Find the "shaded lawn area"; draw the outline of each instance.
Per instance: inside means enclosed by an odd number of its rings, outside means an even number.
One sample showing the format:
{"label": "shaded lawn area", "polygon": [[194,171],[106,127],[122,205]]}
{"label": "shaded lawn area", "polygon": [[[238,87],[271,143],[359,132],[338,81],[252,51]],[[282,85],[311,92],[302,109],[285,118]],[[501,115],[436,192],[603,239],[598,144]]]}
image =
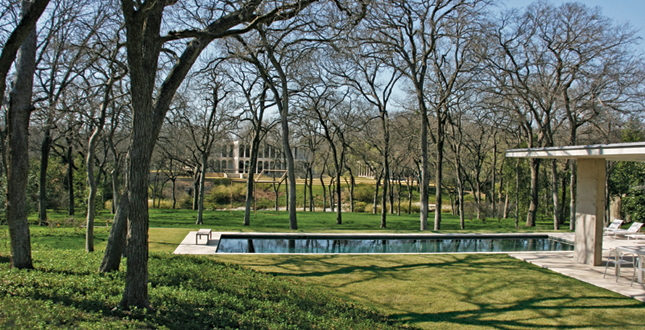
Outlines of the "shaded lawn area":
{"label": "shaded lawn area", "polygon": [[466,254],[445,255],[368,255],[353,256],[347,255],[218,255],[211,258],[245,265],[257,270],[323,288],[370,306],[412,326],[428,329],[526,329],[531,328],[550,329],[643,329],[645,322],[645,304],[635,300],[532,265],[504,255]]}
{"label": "shaded lawn area", "polygon": [[[419,233],[420,222],[418,213],[387,216],[387,228],[380,228],[380,214],[343,212],[342,217],[343,222],[340,226],[336,224],[336,214],[331,212],[297,212],[298,229],[293,231],[289,229],[289,220],[287,212],[261,211],[251,215],[250,226],[243,226],[244,211],[204,211],[204,225],[195,225],[198,211],[181,209],[149,209],[150,227],[199,229],[200,228],[210,228],[216,231],[232,231],[236,232],[245,231],[268,232],[352,232]],[[520,222],[520,229],[516,230],[514,226],[514,219],[488,219],[484,220],[466,219],[466,230],[461,230],[459,224],[459,217],[443,212],[442,217],[441,232],[519,232],[552,231],[553,226],[552,219],[543,219],[538,221],[536,227],[525,227],[523,221]],[[78,227],[84,225],[85,217],[81,212],[73,217],[68,216],[65,211],[58,211],[48,210],[48,216],[53,227]],[[111,224],[113,216],[105,210],[101,210],[97,218],[96,225],[104,226],[106,222]],[[31,224],[37,224],[37,214],[33,213],[29,218]],[[434,224],[434,213],[430,213],[428,217],[428,224]],[[562,226],[563,230],[568,231],[568,226]]]}
{"label": "shaded lawn area", "polygon": [[257,329],[397,329],[402,328],[374,310],[348,301],[320,288],[300,285],[292,281],[256,272],[248,268],[222,263],[202,257],[192,256],[175,256],[165,253],[151,253],[149,260],[149,297],[154,310],[150,311],[139,309],[128,311],[113,308],[119,303],[123,291],[125,271],[103,274],[97,272],[101,254],[72,250],[51,250],[35,243],[34,270],[9,269],[8,251],[0,247],[0,329]]}
{"label": "shaded lawn area", "polygon": [[[31,241],[38,249],[43,248],[70,250],[85,250],[85,229],[77,227],[69,228],[54,228],[34,226],[30,226]],[[152,252],[173,252],[191,230],[192,229],[172,228],[149,228],[149,250]],[[94,246],[97,253],[102,254],[106,246],[109,233],[109,228],[101,227],[96,227],[94,231]],[[0,244],[4,244],[4,248],[9,249],[9,239],[7,226],[0,226]]]}

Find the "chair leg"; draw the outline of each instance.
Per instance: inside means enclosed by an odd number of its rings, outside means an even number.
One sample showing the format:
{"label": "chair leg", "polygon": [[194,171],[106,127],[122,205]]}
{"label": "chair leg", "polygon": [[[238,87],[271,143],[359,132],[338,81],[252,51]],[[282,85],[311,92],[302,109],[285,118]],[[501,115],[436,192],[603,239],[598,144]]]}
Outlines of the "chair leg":
{"label": "chair leg", "polygon": [[[606,264],[605,272],[604,273],[603,278],[606,278],[606,274],[608,269],[609,264],[611,261],[612,256],[613,252],[613,250],[610,250],[609,253],[608,258]],[[614,257],[614,265],[615,263],[615,255]]]}
{"label": "chair leg", "polygon": [[[632,280],[630,286],[633,286],[634,281],[636,272],[638,268],[639,273],[643,271],[642,267],[641,269],[640,258],[642,257],[638,256],[634,261],[634,270]],[[640,276],[640,273],[639,274]]]}

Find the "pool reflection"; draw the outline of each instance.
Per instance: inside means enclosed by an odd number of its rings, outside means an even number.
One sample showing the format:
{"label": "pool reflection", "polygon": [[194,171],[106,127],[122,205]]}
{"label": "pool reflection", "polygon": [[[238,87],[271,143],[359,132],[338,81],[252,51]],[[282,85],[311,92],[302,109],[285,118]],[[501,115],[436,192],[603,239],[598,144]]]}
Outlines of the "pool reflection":
{"label": "pool reflection", "polygon": [[235,239],[223,238],[220,242],[218,253],[430,253],[453,252],[505,252],[528,251],[568,251],[573,250],[573,245],[546,238],[494,239],[445,239],[441,240],[433,239],[317,239],[279,239],[274,238],[248,239]]}

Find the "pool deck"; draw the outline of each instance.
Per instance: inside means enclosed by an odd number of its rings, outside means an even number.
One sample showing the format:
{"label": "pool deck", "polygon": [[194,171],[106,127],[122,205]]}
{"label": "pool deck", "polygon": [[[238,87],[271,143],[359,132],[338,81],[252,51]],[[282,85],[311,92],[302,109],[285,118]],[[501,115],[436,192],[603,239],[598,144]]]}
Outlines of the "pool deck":
{"label": "pool deck", "polygon": [[[630,286],[633,271],[632,267],[624,267],[617,282],[612,269],[608,270],[608,275],[603,279],[605,264],[601,266],[594,266],[576,263],[573,259],[573,252],[514,252],[507,255],[538,266],[614,292],[645,302],[645,285],[636,282]],[[241,238],[247,235],[256,235],[260,233],[244,233],[212,232],[210,239],[200,238],[196,245],[196,231],[191,231],[184,239],[174,252],[174,254],[186,254],[209,255],[216,254],[220,239],[223,234],[230,235]],[[603,259],[607,256],[610,248],[621,246],[640,246],[645,244],[645,240],[630,240],[619,238],[604,237],[603,244]],[[428,239],[474,237],[483,236],[480,234],[392,234],[387,236],[403,239],[417,239],[421,237]],[[264,237],[285,236],[291,236],[295,238],[304,238],[329,237],[331,234],[281,233],[261,233]],[[549,236],[573,244],[574,232],[566,233],[538,233],[534,235]],[[518,236],[517,234],[485,234],[489,236],[502,238]],[[361,234],[362,237],[382,238],[384,234]],[[358,234],[332,234],[339,237],[345,236],[352,237]]]}

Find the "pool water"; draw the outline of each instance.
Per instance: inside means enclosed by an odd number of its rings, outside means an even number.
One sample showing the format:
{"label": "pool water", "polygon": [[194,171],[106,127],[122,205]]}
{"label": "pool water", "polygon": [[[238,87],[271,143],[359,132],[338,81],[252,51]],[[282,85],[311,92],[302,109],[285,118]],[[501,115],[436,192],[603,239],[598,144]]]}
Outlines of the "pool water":
{"label": "pool water", "polygon": [[459,253],[482,252],[550,251],[573,251],[573,245],[548,238],[531,238],[493,239],[489,238],[467,239],[299,239],[277,238],[255,238],[251,239],[229,238],[221,238],[217,253]]}

